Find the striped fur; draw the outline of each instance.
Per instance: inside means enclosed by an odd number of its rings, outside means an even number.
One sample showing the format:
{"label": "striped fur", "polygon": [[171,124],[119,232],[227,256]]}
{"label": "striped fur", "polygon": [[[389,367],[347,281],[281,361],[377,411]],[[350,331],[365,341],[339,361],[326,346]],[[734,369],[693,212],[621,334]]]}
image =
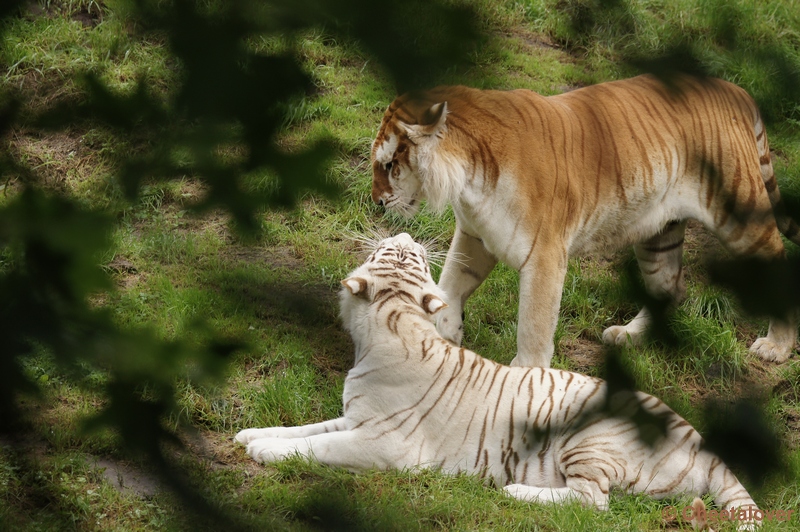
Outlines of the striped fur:
{"label": "striped fur", "polygon": [[[678,301],[684,297],[682,254],[686,219],[696,219],[712,231],[736,255],[782,260],[785,253],[779,231],[800,244],[798,226],[783,214],[764,125],[753,101],[741,88],[717,79],[678,78],[678,92],[672,92],[653,77],[642,76],[628,80],[601,84],[546,98],[530,91],[483,91],[462,87],[443,87],[397,98],[387,109],[372,149],[373,201],[410,216],[424,199],[436,209],[452,203],[457,227],[439,284],[450,306],[438,316],[438,328],[446,338],[461,344],[463,304],[500,260],[520,272],[518,353],[512,365],[549,366],[553,351],[553,339],[569,257],[633,244],[646,286],[651,293]],[[766,360],[785,362],[794,348],[797,330],[794,316],[787,321],[772,320],[767,336],[757,340],[750,349]],[[607,328],[602,339],[608,344],[640,340],[651,318],[645,308],[629,325]]]}
{"label": "striped fur", "polygon": [[[703,449],[701,435],[660,400],[644,393],[619,393],[610,398],[611,410],[604,410],[607,384],[599,379],[561,370],[503,366],[447,341],[437,332],[433,318],[442,309],[441,293],[431,278],[424,249],[405,234],[382,241],[377,251],[342,283],[341,316],[355,343],[355,364],[346,377],[343,396],[344,417],[314,425],[243,430],[235,439],[247,445],[247,452],[258,462],[272,462],[296,453],[315,458],[323,463],[351,469],[435,467],[449,473],[468,472],[483,477],[518,499],[556,503],[572,499],[607,510],[611,487],[661,498],[672,495],[712,493],[716,504],[723,508],[756,506],[746,490],[718,458]],[[637,426],[629,419],[638,406],[665,419],[669,432],[651,448],[639,439]]]}

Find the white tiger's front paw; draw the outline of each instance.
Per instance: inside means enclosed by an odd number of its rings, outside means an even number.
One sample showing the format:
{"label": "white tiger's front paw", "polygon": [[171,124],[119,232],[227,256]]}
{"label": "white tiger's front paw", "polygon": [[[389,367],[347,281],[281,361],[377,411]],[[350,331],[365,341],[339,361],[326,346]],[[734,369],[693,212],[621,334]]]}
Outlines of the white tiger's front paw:
{"label": "white tiger's front paw", "polygon": [[789,346],[782,346],[766,338],[759,338],[754,342],[750,348],[750,352],[756,354],[764,360],[779,363],[785,362],[789,357],[793,350],[793,345]]}
{"label": "white tiger's front paw", "polygon": [[301,452],[296,442],[291,442],[287,440],[271,438],[264,438],[251,441],[247,446],[246,453],[256,461],[262,463],[269,463],[278,461]]}
{"label": "white tiger's front paw", "polygon": [[272,437],[279,437],[275,429],[279,429],[282,427],[275,427],[273,428],[259,428],[245,429],[236,434],[234,440],[239,443],[246,444],[258,439]]}
{"label": "white tiger's front paw", "polygon": [[460,345],[463,337],[463,321],[460,308],[453,305],[444,308],[437,313],[436,328],[442,337],[456,345]]}

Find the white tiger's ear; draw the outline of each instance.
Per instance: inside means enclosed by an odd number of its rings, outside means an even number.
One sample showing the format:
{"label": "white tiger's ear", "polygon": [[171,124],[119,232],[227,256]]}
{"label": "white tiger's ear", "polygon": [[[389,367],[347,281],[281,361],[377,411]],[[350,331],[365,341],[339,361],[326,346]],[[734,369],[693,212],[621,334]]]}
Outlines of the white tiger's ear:
{"label": "white tiger's ear", "polygon": [[428,314],[433,315],[444,308],[448,306],[444,301],[435,295],[431,294],[426,294],[423,298],[423,302],[422,300],[423,307]]}
{"label": "white tiger's ear", "polygon": [[341,284],[347,288],[353,295],[358,295],[365,296],[367,290],[368,284],[367,280],[361,277],[351,277],[341,281]]}
{"label": "white tiger's ear", "polygon": [[425,111],[419,119],[418,124],[408,124],[402,123],[410,137],[415,138],[433,136],[439,136],[445,129],[447,110],[447,101],[433,105]]}

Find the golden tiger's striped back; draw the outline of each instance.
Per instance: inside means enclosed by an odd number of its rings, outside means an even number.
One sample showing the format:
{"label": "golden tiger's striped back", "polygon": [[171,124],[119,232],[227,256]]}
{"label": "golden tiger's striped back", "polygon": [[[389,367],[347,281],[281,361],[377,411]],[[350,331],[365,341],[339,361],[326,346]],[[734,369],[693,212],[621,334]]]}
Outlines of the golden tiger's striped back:
{"label": "golden tiger's striped back", "polygon": [[[406,214],[414,214],[424,198],[436,208],[451,203],[456,217],[456,232],[439,282],[449,305],[438,317],[439,330],[448,339],[460,344],[462,304],[487,276],[499,259],[520,272],[520,301],[516,365],[549,366],[568,257],[634,244],[645,284],[651,294],[680,300],[684,295],[681,259],[686,221],[695,218],[708,228],[736,255],[773,260],[785,257],[779,229],[799,244],[798,226],[783,214],[763,122],[753,100],[737,86],[718,79],[676,78],[674,91],[648,75],[631,79],[597,85],[546,98],[530,91],[484,91],[461,87],[441,87],[396,99],[386,111],[372,149],[373,201]],[[794,349],[797,325],[793,316],[784,321],[773,321],[767,335],[753,343],[752,351],[767,360],[784,362]],[[628,325],[608,328],[602,337],[606,343],[619,344],[642,339],[650,317],[645,310]]]}

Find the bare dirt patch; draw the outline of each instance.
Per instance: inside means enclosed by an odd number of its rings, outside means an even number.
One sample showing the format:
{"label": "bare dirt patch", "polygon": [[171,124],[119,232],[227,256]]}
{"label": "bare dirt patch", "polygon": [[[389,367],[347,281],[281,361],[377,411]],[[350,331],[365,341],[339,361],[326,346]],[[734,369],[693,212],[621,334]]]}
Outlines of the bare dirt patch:
{"label": "bare dirt patch", "polygon": [[599,366],[601,366],[605,360],[605,348],[600,342],[578,337],[578,338],[561,339],[558,348],[560,353],[569,359],[573,365],[573,371],[584,373],[593,374]]}
{"label": "bare dirt patch", "polygon": [[513,37],[518,39],[528,46],[535,48],[542,48],[560,51],[569,57],[569,54],[560,48],[547,36],[540,33],[536,33],[521,25],[516,25],[503,35],[507,37]]}
{"label": "bare dirt patch", "polygon": [[110,273],[117,287],[122,290],[127,290],[139,284],[143,277],[136,265],[123,255],[118,255],[110,262],[103,267],[109,273]]}
{"label": "bare dirt patch", "polygon": [[16,131],[10,148],[15,158],[26,164],[43,182],[44,186],[63,190],[71,189],[93,174],[99,166],[99,162],[93,150],[88,148],[84,145],[82,133],[69,129],[64,131],[52,132],[45,135],[23,131]]}
{"label": "bare dirt patch", "polygon": [[275,269],[285,269],[292,270],[306,267],[304,262],[300,259],[292,248],[286,246],[268,247],[262,247],[238,245],[231,245],[222,251],[222,256],[228,261],[234,263],[242,263],[263,265]]}
{"label": "bare dirt patch", "polygon": [[164,489],[161,482],[153,475],[142,470],[122,462],[113,459],[100,457],[92,457],[89,462],[93,468],[101,471],[105,480],[118,491],[122,493],[131,493],[144,498],[149,498],[153,496]]}
{"label": "bare dirt patch", "polygon": [[206,430],[198,431],[186,436],[185,444],[192,453],[203,458],[211,469],[243,469],[251,474],[260,471],[262,467],[248,458],[244,451],[244,446],[234,441],[233,434],[221,433]]}
{"label": "bare dirt patch", "polygon": [[[148,499],[164,488],[154,474],[153,475],[127,462],[108,457],[85,454],[84,459],[86,464],[91,468],[98,471],[109,484],[122,493],[131,493]],[[29,467],[36,467],[47,468],[49,463],[52,459],[52,448],[46,441],[26,432],[22,437],[14,439],[0,438],[0,446],[8,447],[20,452],[22,457],[29,462]]]}

